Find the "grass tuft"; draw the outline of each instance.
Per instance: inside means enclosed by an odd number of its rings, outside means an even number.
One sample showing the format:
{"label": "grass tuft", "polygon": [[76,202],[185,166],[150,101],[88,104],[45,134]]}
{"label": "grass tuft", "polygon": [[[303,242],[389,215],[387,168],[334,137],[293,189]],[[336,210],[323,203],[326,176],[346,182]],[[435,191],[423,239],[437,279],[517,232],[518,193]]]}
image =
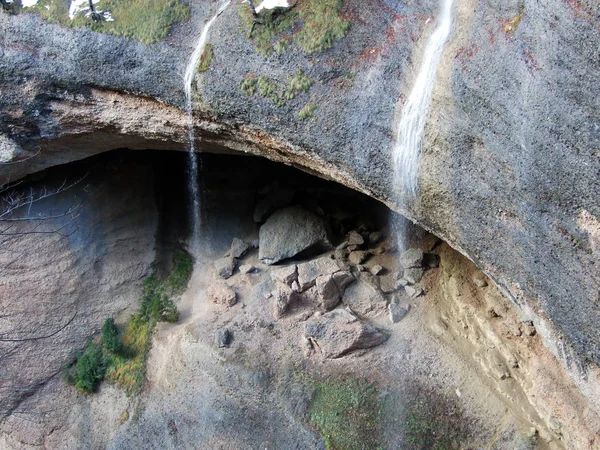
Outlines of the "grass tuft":
{"label": "grass tuft", "polygon": [[315,391],[308,410],[309,422],[320,434],[324,439],[328,450],[364,450],[377,448],[378,438],[378,425],[380,413],[380,407],[377,397],[377,390],[367,382],[354,379],[350,379],[342,382],[326,380],[315,382]]}
{"label": "grass tuft", "polygon": [[310,77],[306,76],[300,71],[298,74],[292,77],[287,88],[281,90],[275,83],[265,76],[257,76],[246,75],[242,80],[239,87],[242,92],[248,96],[256,94],[267,99],[273,104],[277,106],[283,106],[289,101],[295,98],[298,93],[307,92],[314,82]]}
{"label": "grass tuft", "polygon": [[317,109],[317,105],[313,103],[307,103],[299,112],[297,117],[301,120],[306,120],[315,117],[314,111]]}
{"label": "grass tuft", "polygon": [[214,51],[212,46],[209,42],[205,47],[201,56],[197,71],[201,73],[209,70],[211,62],[214,58]]}

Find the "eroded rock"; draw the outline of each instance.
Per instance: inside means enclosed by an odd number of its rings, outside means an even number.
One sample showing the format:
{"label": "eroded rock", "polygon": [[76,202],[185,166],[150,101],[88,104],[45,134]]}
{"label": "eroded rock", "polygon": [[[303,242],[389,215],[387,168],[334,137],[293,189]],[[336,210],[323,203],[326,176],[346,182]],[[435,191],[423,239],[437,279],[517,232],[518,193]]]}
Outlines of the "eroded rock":
{"label": "eroded rock", "polygon": [[413,268],[418,268],[422,267],[422,265],[424,254],[422,250],[415,248],[410,248],[402,253],[400,257],[400,263],[402,267],[406,269]]}
{"label": "eroded rock", "polygon": [[344,309],[338,309],[322,315],[309,321],[304,327],[306,338],[310,339],[314,347],[318,349],[325,358],[338,358],[356,350],[370,348],[379,345],[387,340],[387,336],[375,328],[367,324],[362,322],[352,313]]}
{"label": "eroded rock", "polygon": [[226,256],[215,261],[214,266],[218,276],[226,279],[232,276],[237,264],[237,260],[230,256]]}
{"label": "eroded rock", "polygon": [[221,282],[212,285],[208,288],[207,293],[214,303],[221,304],[230,307],[237,303],[237,295],[234,289],[226,284]]}
{"label": "eroded rock", "polygon": [[315,214],[299,206],[293,206],[275,211],[261,227],[259,233],[259,258],[266,264],[270,265],[294,256],[304,251],[315,249],[326,250],[331,248],[324,220]]}

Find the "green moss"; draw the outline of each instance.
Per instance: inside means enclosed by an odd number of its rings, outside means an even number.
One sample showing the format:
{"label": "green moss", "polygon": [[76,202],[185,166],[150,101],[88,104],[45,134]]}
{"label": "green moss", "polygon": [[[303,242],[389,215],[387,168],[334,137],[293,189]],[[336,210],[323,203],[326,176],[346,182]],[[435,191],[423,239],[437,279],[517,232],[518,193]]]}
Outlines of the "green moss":
{"label": "green moss", "polygon": [[38,12],[40,16],[49,22],[71,27],[78,27],[85,26],[95,31],[116,35],[137,40],[147,44],[155,42],[166,38],[170,29],[175,22],[188,20],[190,16],[189,6],[178,0],[102,0],[94,6],[97,11],[109,11],[114,21],[106,21],[94,22],[81,11],[70,21],[68,14],[70,0],[41,0],[33,7],[24,9]]}
{"label": "green moss", "polygon": [[318,431],[325,441],[327,449],[346,450],[375,449],[378,443],[378,427],[380,416],[380,407],[377,397],[377,392],[375,388],[366,382],[352,379],[342,382],[328,381],[315,381],[315,391],[308,410],[309,423]]}
{"label": "green moss", "polygon": [[313,84],[313,80],[309,77],[305,76],[301,71],[299,74],[291,78],[288,87],[284,89],[279,88],[278,85],[265,76],[252,76],[246,75],[242,80],[239,87],[242,92],[249,96],[257,94],[261,97],[268,99],[271,103],[277,106],[283,106],[290,100],[294,99],[298,93],[307,92]]}
{"label": "green moss", "polygon": [[206,72],[209,68],[211,63],[214,58],[214,51],[212,46],[209,42],[205,47],[201,56],[197,71],[201,73]]}
{"label": "green moss", "polygon": [[317,108],[317,105],[313,103],[307,103],[299,112],[297,117],[301,120],[306,120],[310,118],[315,117],[314,112]]}
{"label": "green moss", "polygon": [[165,283],[171,294],[178,294],[184,291],[187,286],[193,270],[193,260],[190,254],[182,250],[179,250],[174,253],[173,257],[171,274],[168,277]]}
{"label": "green moss", "polygon": [[343,0],[308,0],[303,3],[299,13],[304,22],[304,26],[294,37],[296,43],[303,49],[306,54],[310,54],[318,52],[322,52],[332,47],[334,42],[345,37],[350,27],[349,23],[339,16],[339,11],[343,4]]}
{"label": "green moss", "polygon": [[305,54],[311,54],[324,51],[330,48],[336,40],[343,38],[347,33],[350,26],[348,22],[340,17],[339,12],[343,4],[343,0],[304,0],[294,9],[277,8],[260,12],[255,22],[249,4],[240,4],[239,11],[242,22],[248,31],[248,38],[252,39],[258,52],[265,55],[269,55],[274,51],[278,54],[283,53],[293,41],[302,48]]}

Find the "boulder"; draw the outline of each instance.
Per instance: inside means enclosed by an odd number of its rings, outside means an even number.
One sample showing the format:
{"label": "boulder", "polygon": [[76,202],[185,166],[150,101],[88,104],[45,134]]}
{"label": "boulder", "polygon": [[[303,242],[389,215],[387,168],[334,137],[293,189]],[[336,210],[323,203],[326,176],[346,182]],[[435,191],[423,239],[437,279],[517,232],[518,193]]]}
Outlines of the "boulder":
{"label": "boulder", "polygon": [[244,256],[252,246],[250,244],[238,238],[234,238],[230,247],[229,256],[233,258],[240,258]]}
{"label": "boulder", "polygon": [[270,273],[271,277],[274,281],[278,281],[290,287],[294,281],[298,279],[298,270],[296,265],[290,265],[286,266],[277,268],[273,268]]}
{"label": "boulder", "polygon": [[214,266],[218,275],[221,277],[226,279],[232,276],[237,264],[237,260],[230,256],[226,256],[215,261]]}
{"label": "boulder", "polygon": [[359,265],[363,263],[371,256],[371,252],[367,251],[352,251],[349,255],[349,262],[355,265]]}
{"label": "boulder", "polygon": [[270,265],[297,255],[302,252],[312,249],[323,251],[332,248],[328,237],[324,220],[315,214],[299,206],[292,206],[277,211],[269,217],[261,227],[259,233],[259,258],[266,264]]}
{"label": "boulder", "polygon": [[237,300],[237,295],[235,291],[230,287],[224,283],[219,283],[211,285],[208,289],[207,293],[214,303],[225,305],[230,307],[236,304]]}
{"label": "boulder", "polygon": [[343,303],[358,315],[364,317],[373,317],[385,312],[387,306],[387,302],[381,291],[371,284],[361,279],[356,283],[354,283],[347,287],[343,299]]}
{"label": "boulder", "polygon": [[381,274],[383,271],[384,270],[382,266],[380,265],[375,265],[370,268],[370,272],[371,274],[376,276]]}
{"label": "boulder", "polygon": [[317,306],[326,311],[329,311],[335,308],[340,302],[345,292],[347,286],[355,280],[353,276],[348,272],[344,271],[340,271],[332,274],[318,276],[315,283],[317,298]]}
{"label": "boulder", "polygon": [[400,257],[400,263],[402,267],[406,269],[413,268],[418,268],[422,267],[423,260],[424,254],[422,250],[415,248],[410,248],[402,253]]}
{"label": "boulder", "polygon": [[356,231],[351,231],[348,233],[347,240],[348,246],[361,246],[365,243],[363,236]]}
{"label": "boulder", "polygon": [[300,286],[300,290],[303,291],[309,288],[315,284],[315,281],[318,276],[323,275],[332,274],[340,270],[338,264],[330,255],[327,255],[322,257],[308,261],[304,263],[298,264],[298,281]]}
{"label": "boulder", "polygon": [[276,187],[266,194],[266,196],[259,201],[254,209],[253,218],[255,222],[260,223],[264,222],[271,213],[277,209],[287,206],[291,203],[294,197],[294,191],[287,189],[283,189]]}
{"label": "boulder", "polygon": [[344,309],[337,309],[312,319],[304,325],[304,334],[313,344],[316,349],[320,350],[325,358],[337,358],[359,349],[371,348],[381,344],[387,340],[387,336],[375,328],[362,322],[352,313]]}
{"label": "boulder", "polygon": [[299,293],[295,291],[288,286],[282,283],[278,283],[274,296],[273,311],[273,315],[275,319],[279,319],[283,317],[287,311],[290,305],[295,301],[301,300]]}
{"label": "boulder", "polygon": [[415,284],[420,282],[423,276],[423,269],[421,268],[409,268],[404,271],[403,279],[405,279],[410,284]]}

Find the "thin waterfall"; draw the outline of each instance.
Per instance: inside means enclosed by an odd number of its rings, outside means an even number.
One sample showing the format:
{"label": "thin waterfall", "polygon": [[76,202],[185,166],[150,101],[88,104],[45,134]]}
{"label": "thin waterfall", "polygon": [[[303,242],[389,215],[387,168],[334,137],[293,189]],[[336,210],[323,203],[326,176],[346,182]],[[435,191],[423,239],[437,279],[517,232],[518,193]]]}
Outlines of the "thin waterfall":
{"label": "thin waterfall", "polygon": [[395,145],[393,152],[393,158],[396,185],[400,184],[404,197],[413,198],[417,195],[418,185],[418,173],[422,140],[433,88],[435,81],[438,67],[444,47],[451,30],[453,0],[443,0],[437,26],[427,43],[420,68],[408,100],[403,108]]}
{"label": "thin waterfall", "polygon": [[228,6],[231,0],[227,0],[224,4],[222,4],[214,15],[205,25],[199,38],[194,51],[190,58],[185,72],[184,85],[186,104],[188,136],[188,143],[189,177],[188,183],[191,200],[190,204],[192,224],[192,231],[190,241],[194,246],[199,236],[201,220],[200,211],[200,194],[198,184],[198,158],[195,149],[195,136],[193,124],[192,95],[192,85],[198,64],[206,45],[209,31],[212,25],[217,18]]}

